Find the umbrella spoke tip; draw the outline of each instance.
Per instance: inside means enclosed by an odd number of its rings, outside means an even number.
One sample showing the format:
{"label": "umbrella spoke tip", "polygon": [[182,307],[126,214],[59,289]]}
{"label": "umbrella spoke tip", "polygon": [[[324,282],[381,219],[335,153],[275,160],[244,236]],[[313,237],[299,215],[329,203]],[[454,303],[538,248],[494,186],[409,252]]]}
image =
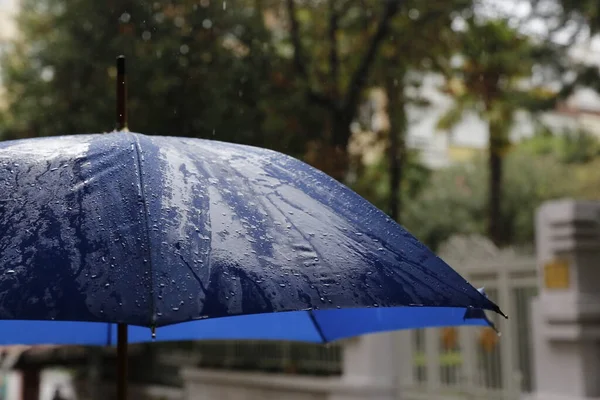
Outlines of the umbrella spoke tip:
{"label": "umbrella spoke tip", "polygon": [[509,319],[508,315],[503,312],[499,307],[496,307],[495,312],[502,316],[503,317],[507,320]]}

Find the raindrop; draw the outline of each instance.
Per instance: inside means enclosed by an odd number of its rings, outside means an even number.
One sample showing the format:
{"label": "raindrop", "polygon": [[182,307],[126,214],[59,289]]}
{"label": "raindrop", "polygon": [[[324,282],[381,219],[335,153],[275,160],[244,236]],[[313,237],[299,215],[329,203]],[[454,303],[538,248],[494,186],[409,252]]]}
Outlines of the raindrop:
{"label": "raindrop", "polygon": [[119,18],[122,23],[128,23],[130,21],[131,17],[131,15],[129,13],[125,12]]}
{"label": "raindrop", "polygon": [[14,274],[15,272],[15,270],[10,269],[5,272],[8,274]]}
{"label": "raindrop", "polygon": [[179,311],[179,307],[174,307],[173,306],[172,311]]}
{"label": "raindrop", "polygon": [[[212,26],[212,21],[209,19],[204,19],[202,23],[203,28],[208,29],[210,29]],[[214,133],[214,130],[213,131]]]}
{"label": "raindrop", "polygon": [[[47,66],[43,68],[41,72],[41,79],[46,82],[49,82],[53,80],[54,76],[54,68],[49,66]],[[12,174],[12,169],[11,172]]]}
{"label": "raindrop", "polygon": [[225,1],[223,1],[223,10],[226,10],[227,6],[227,2]]}
{"label": "raindrop", "polygon": [[147,41],[151,39],[151,32],[147,31],[144,31],[142,34],[142,39],[145,41]]}
{"label": "raindrop", "polygon": [[376,303],[374,303],[373,305],[374,307],[378,307],[380,306]]}
{"label": "raindrop", "polygon": [[286,285],[282,283],[278,285],[281,287],[284,288],[286,287]]}
{"label": "raindrop", "polygon": [[106,287],[108,288],[110,285],[109,283],[106,283],[105,286]]}
{"label": "raindrop", "polygon": [[323,302],[325,302],[325,299],[322,297],[319,299]]}
{"label": "raindrop", "polygon": [[98,275],[94,274],[92,275],[91,276],[92,280],[93,279],[97,277],[97,276]]}

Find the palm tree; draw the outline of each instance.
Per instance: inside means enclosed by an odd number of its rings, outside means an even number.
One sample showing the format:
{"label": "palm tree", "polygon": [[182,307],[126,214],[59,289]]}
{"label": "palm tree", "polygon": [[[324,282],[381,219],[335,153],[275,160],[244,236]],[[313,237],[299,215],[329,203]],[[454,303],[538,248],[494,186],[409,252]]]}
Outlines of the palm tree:
{"label": "palm tree", "polygon": [[438,129],[448,130],[462,120],[466,111],[477,113],[488,125],[489,132],[488,153],[488,235],[498,245],[506,244],[509,239],[502,225],[502,213],[501,206],[503,157],[510,147],[510,133],[517,111],[523,110],[533,112],[549,108],[554,104],[555,93],[533,83],[535,68],[550,65],[552,49],[543,44],[538,44],[511,28],[507,20],[494,20],[478,21],[471,18],[466,21],[466,28],[458,36],[457,56],[453,63],[447,63],[440,68],[446,79],[445,91],[454,97],[454,105],[438,122]]}

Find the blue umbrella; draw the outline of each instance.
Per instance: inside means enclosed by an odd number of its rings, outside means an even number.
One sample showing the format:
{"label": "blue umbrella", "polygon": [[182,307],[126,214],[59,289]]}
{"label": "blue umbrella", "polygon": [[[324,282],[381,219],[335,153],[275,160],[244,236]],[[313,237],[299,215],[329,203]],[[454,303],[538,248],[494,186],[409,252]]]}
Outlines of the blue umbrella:
{"label": "blue umbrella", "polygon": [[[158,328],[156,334],[157,341],[208,340],[279,340],[324,343],[369,333],[405,329],[466,325],[479,325],[495,327],[483,314],[471,315],[463,308],[437,307],[383,307],[375,309],[363,308],[336,309],[241,315],[181,323]],[[64,345],[114,345],[118,336],[116,324],[66,321],[40,321],[13,320],[0,322],[0,345],[22,344],[27,345],[47,344]],[[147,327],[130,326],[128,332],[129,343],[147,342],[151,339]]]}
{"label": "blue umbrella", "polygon": [[[179,339],[218,338],[267,338],[323,342],[375,331],[431,326],[487,323],[482,310],[500,311],[498,307],[393,220],[351,190],[321,172],[293,158],[269,150],[214,141],[173,137],[146,136],[124,130],[112,133],[18,140],[0,144],[0,320],[31,320],[6,322],[18,334],[3,333],[4,341],[39,342],[41,331],[26,324],[48,324],[42,335],[56,343],[111,343],[116,335],[122,348],[127,342],[127,326],[159,328],[161,337]],[[124,95],[124,62],[119,63],[119,87]],[[121,127],[125,127],[124,100],[120,97]],[[131,331],[133,341],[142,339],[143,333],[138,328]]]}
{"label": "blue umbrella", "polygon": [[476,308],[498,311],[498,307],[400,226],[356,194],[328,176],[295,159],[269,150],[205,140],[147,136],[127,132],[71,136],[0,142],[0,183],[3,187],[0,210],[0,266],[0,319],[64,320],[121,323],[152,328],[193,320],[249,314],[291,311],[410,306]]}

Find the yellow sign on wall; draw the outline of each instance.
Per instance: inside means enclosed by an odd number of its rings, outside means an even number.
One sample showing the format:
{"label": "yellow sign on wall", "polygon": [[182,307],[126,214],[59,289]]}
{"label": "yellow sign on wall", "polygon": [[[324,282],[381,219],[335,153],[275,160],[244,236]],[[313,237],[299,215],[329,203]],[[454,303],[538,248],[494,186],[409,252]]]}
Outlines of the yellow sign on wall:
{"label": "yellow sign on wall", "polygon": [[558,259],[558,258],[549,262],[544,265],[544,277],[545,287],[548,289],[568,289],[570,285],[570,266],[568,260],[564,259]]}

